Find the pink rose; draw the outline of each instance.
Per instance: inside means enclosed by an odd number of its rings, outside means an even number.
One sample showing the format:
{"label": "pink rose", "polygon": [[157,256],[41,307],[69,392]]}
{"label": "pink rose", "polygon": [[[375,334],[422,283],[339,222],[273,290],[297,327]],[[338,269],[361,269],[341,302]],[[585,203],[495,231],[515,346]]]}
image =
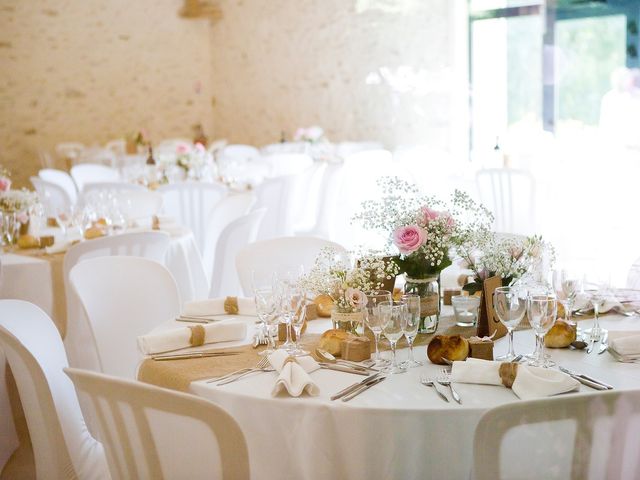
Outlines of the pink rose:
{"label": "pink rose", "polygon": [[446,219],[445,222],[446,227],[451,231],[455,226],[455,220],[447,213],[443,213]]}
{"label": "pink rose", "polygon": [[185,154],[189,153],[190,149],[189,146],[183,143],[179,144],[178,144],[176,148],[176,153],[179,154]]}
{"label": "pink rose", "polygon": [[431,221],[436,219],[439,217],[440,213],[430,208],[425,206],[421,210],[425,224],[427,224]]}
{"label": "pink rose", "polygon": [[393,232],[393,241],[394,243],[402,254],[410,254],[417,250],[423,244],[426,239],[426,234],[419,226],[415,225],[406,226],[400,227]]}
{"label": "pink rose", "polygon": [[11,181],[9,178],[5,177],[0,177],[0,191],[5,192],[10,190],[11,186]]}
{"label": "pink rose", "polygon": [[206,150],[203,144],[201,143],[196,143],[195,146],[195,150],[199,153],[204,153]]}
{"label": "pink rose", "polygon": [[361,291],[350,287],[351,288],[347,288],[345,295],[351,306],[355,308],[364,308],[367,303],[367,298],[365,294]]}

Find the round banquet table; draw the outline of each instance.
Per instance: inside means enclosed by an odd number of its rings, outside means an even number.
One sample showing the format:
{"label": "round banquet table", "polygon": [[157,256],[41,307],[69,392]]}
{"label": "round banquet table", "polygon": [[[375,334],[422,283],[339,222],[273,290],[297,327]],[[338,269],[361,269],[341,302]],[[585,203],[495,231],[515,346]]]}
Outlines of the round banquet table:
{"label": "round banquet table", "polygon": [[[63,337],[66,330],[66,305],[62,265],[65,253],[46,254],[44,250],[17,250],[13,253],[0,254],[0,299],[20,299],[36,304],[51,317]],[[164,263],[177,281],[183,302],[208,297],[208,284],[193,234],[188,229],[182,228],[170,230],[171,240]],[[18,445],[18,440],[11,411],[5,378],[5,357],[0,349],[0,471]]]}
{"label": "round banquet table", "polygon": [[[318,370],[310,375],[320,389],[320,396],[292,398],[282,394],[275,398],[270,395],[276,378],[275,372],[255,374],[221,387],[203,380],[191,382],[188,388],[192,393],[209,399],[226,409],[238,422],[245,435],[248,446],[252,479],[310,479],[347,478],[351,479],[426,478],[467,479],[471,473],[474,431],[481,417],[488,409],[507,403],[520,401],[511,390],[498,386],[463,384],[455,385],[463,401],[462,405],[442,401],[431,388],[427,388],[418,382],[421,375],[436,376],[442,368],[426,361],[425,346],[415,348],[416,358],[425,361],[424,365],[402,374],[394,375],[348,402],[329,400],[330,395],[365,377],[328,370]],[[555,361],[565,367],[609,383],[617,389],[640,389],[640,370],[637,365],[618,363],[607,353],[547,349]],[[640,330],[640,318],[607,315],[601,318],[603,326],[612,330]],[[530,353],[534,347],[534,333],[530,329],[515,332],[516,353]],[[329,327],[328,320],[309,321],[308,333],[320,333]],[[507,338],[496,340],[494,355],[500,355],[507,350]],[[596,391],[582,385],[578,394],[592,394]],[[406,350],[398,350],[399,360],[405,360]],[[582,320],[580,326],[588,326],[592,321]]]}

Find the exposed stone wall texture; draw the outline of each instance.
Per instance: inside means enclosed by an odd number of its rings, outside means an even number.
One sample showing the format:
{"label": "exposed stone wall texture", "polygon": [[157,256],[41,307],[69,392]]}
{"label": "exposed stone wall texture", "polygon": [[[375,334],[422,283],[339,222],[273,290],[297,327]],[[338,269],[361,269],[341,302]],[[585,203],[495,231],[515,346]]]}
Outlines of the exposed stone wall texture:
{"label": "exposed stone wall texture", "polygon": [[154,139],[181,136],[191,137],[191,126],[201,121],[210,132],[212,119],[210,69],[211,62],[210,23],[205,19],[189,20],[178,17],[181,0],[27,0],[0,0],[0,155],[0,162],[14,172],[15,183],[27,186],[28,178],[39,169],[38,149],[52,150],[58,142],[78,141],[88,145],[105,143],[142,127],[147,128]]}
{"label": "exposed stone wall texture", "polygon": [[212,87],[215,96],[214,117],[216,136],[227,137],[230,141],[261,144],[277,141],[282,130],[290,136],[297,127],[317,124],[324,128],[330,140],[381,140],[389,147],[404,143],[425,144],[447,150],[455,146],[451,135],[464,139],[464,116],[466,111],[465,38],[466,23],[465,0],[221,0],[223,18],[212,28]]}

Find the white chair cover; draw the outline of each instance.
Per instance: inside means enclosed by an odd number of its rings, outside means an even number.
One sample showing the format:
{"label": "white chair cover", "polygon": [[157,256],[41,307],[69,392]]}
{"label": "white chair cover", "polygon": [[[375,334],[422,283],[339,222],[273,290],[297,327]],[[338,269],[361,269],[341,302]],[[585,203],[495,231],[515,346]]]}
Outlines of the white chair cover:
{"label": "white chair cover", "polygon": [[73,204],[72,200],[69,196],[66,190],[56,183],[49,182],[38,177],[31,177],[30,180],[45,210],[45,214],[51,217],[55,217],[57,212],[65,212],[70,210]]}
{"label": "white chair cover", "polygon": [[125,139],[121,138],[122,139],[116,139],[109,141],[105,144],[104,148],[113,152],[116,156],[120,156],[125,155],[126,151],[126,145],[127,143]]}
{"label": "white chair cover", "polygon": [[67,359],[58,331],[50,318],[38,306],[19,300],[0,300],[0,345],[5,353],[15,379],[26,418],[34,453],[37,479],[109,479],[110,477],[102,445],[93,438],[87,430],[73,385],[63,373],[63,368],[67,367]]}
{"label": "white chair cover", "polygon": [[62,159],[66,161],[73,163],[79,158],[81,154],[86,148],[84,144],[77,142],[63,142],[56,145],[55,150],[57,156]]}
{"label": "white chair cover", "polygon": [[313,266],[318,255],[324,247],[331,247],[341,254],[347,254],[345,248],[338,244],[327,240],[313,237],[282,237],[253,243],[243,247],[236,255],[236,266],[241,287],[245,296],[253,296],[252,277],[253,271],[259,277],[263,278],[271,272],[278,272],[278,267],[287,266],[303,266],[306,272]]}
{"label": "white chair cover", "polygon": [[611,479],[637,479],[640,471],[640,391],[612,391],[588,395],[566,395],[540,400],[516,402],[494,408],[483,415],[477,427],[474,439],[474,478],[481,480],[512,479],[588,479],[604,478]]}
{"label": "white chair cover", "polygon": [[255,241],[261,221],[266,213],[266,209],[262,208],[249,213],[231,222],[223,229],[217,242],[211,280],[210,298],[216,298],[224,296],[242,296],[243,292],[239,282],[238,275],[235,264],[236,257],[241,248]]}
{"label": "white chair cover", "polygon": [[271,154],[263,157],[255,162],[264,163],[269,166],[269,175],[273,177],[296,174],[300,174],[307,170],[313,163],[313,159],[308,155],[301,153],[281,153],[277,154]]}
{"label": "white chair cover", "polygon": [[76,165],[71,168],[71,175],[76,184],[79,192],[82,193],[85,185],[89,183],[112,182],[116,182],[120,181],[120,176],[117,170],[114,169],[105,165],[86,163]]}
{"label": "white chair cover", "polygon": [[181,224],[191,229],[195,237],[197,246],[202,254],[206,248],[206,236],[207,222],[219,201],[227,195],[227,188],[221,185],[192,182],[181,182],[162,186],[157,191],[163,196],[163,211],[167,214],[172,216]]}
{"label": "white chair cover", "polygon": [[78,391],[85,392],[91,399],[98,413],[100,434],[104,441],[107,460],[113,479],[188,479],[192,480],[221,478],[228,479],[249,479],[249,463],[246,443],[242,432],[236,422],[225,410],[211,402],[195,396],[82,370],[68,368],[64,370],[73,381]]}
{"label": "white chair cover", "polygon": [[85,149],[81,152],[79,158],[74,160],[74,164],[98,164],[110,167],[116,167],[117,157],[115,153],[110,149],[98,147],[93,147]]}
{"label": "white chair cover", "polygon": [[[100,370],[100,364],[96,351],[95,342],[88,321],[77,296],[71,287],[69,275],[72,268],[81,261],[96,257],[111,256],[134,256],[143,257],[160,263],[164,262],[170,239],[168,234],[161,232],[137,232],[99,238],[73,245],[66,253],[63,263],[63,275],[67,306],[67,329],[64,341],[70,365],[95,370]],[[144,286],[140,285],[135,290],[140,289]]]}
{"label": "white chair cover", "polygon": [[232,144],[224,147],[221,154],[222,157],[230,158],[234,158],[242,160],[250,160],[255,159],[260,157],[260,153],[257,148],[250,145],[236,144]]}
{"label": "white chair cover", "polygon": [[365,151],[378,150],[383,150],[384,146],[379,142],[367,141],[361,142],[341,142],[335,146],[335,151],[338,156],[344,158],[350,155],[361,152]]}
{"label": "white chair cover", "polygon": [[258,234],[258,239],[263,240],[285,236],[293,235],[295,207],[291,200],[295,192],[296,175],[289,175],[272,178],[266,180],[255,189],[257,200],[254,208],[266,208],[266,213]]}
{"label": "white chair cover", "polygon": [[180,315],[180,299],[177,285],[169,271],[158,262],[144,258],[123,256],[105,256],[82,261],[72,268],[70,275],[71,286],[79,298],[89,321],[91,336],[97,355],[99,371],[116,376],[134,378],[138,364],[142,357],[137,348],[137,337],[150,331],[158,325]]}
{"label": "white chair cover", "polygon": [[76,203],[78,194],[76,186],[72,178],[66,171],[49,168],[39,170],[38,176],[43,180],[57,184],[65,190],[71,200],[72,204]]}

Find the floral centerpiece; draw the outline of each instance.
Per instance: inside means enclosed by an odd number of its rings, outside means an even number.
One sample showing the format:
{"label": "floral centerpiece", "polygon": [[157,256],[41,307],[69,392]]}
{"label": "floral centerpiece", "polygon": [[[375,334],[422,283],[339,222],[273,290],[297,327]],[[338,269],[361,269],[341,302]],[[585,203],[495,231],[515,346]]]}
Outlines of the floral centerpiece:
{"label": "floral centerpiece", "polygon": [[422,195],[417,186],[399,178],[382,178],[379,182],[382,192],[380,199],[363,202],[362,211],[354,217],[354,221],[360,222],[365,229],[376,231],[385,235],[387,239],[387,247],[400,271],[405,273],[405,293],[417,293],[421,298],[421,316],[423,320],[421,331],[432,333],[437,327],[440,309],[439,273],[452,263],[451,250],[477,230],[488,230],[493,218],[486,208],[474,202],[466,193],[456,190],[448,203],[434,197]]}
{"label": "floral centerpiece", "polygon": [[323,129],[318,126],[311,126],[306,128],[302,127],[297,129],[294,135],[294,141],[298,142],[317,143],[321,142],[326,140]]}
{"label": "floral centerpiece", "polygon": [[8,169],[0,165],[0,192],[5,192],[10,190],[11,186],[11,174]]}
{"label": "floral centerpiece", "polygon": [[185,143],[177,144],[176,151],[176,162],[178,166],[185,170],[188,175],[196,179],[200,179],[203,174],[203,169],[208,165],[212,163],[211,155],[208,153],[203,144],[197,143],[193,146]]}
{"label": "floral centerpiece", "polygon": [[36,204],[38,199],[36,193],[25,189],[20,190],[12,190],[0,191],[0,211],[2,214],[2,238],[4,242],[11,244],[16,241],[19,233],[27,233],[29,221],[29,209]]}
{"label": "floral centerpiece", "polygon": [[353,332],[362,321],[363,317],[363,311],[367,303],[367,293],[382,288],[384,281],[390,279],[398,273],[397,267],[394,263],[386,262],[382,256],[371,254],[361,256],[355,265],[334,249],[329,247],[322,250],[310,271],[301,280],[302,287],[307,291],[317,295],[328,295],[335,305],[331,316],[335,326]]}

